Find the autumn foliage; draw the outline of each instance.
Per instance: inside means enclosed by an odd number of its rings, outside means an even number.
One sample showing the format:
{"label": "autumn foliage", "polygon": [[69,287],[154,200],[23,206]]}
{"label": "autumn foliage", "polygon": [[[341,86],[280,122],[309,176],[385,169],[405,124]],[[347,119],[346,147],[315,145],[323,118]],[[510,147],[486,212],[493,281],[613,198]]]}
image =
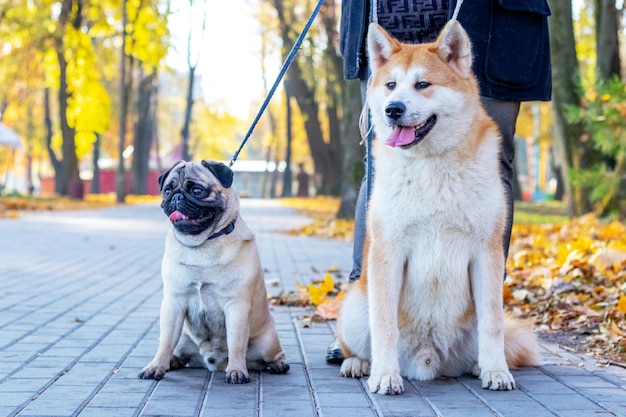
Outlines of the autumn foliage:
{"label": "autumn foliage", "polygon": [[586,349],[589,353],[606,356],[621,362],[624,358],[626,323],[626,227],[618,221],[604,222],[590,214],[567,222],[539,225],[514,225],[510,254],[507,264],[508,275],[504,289],[506,306],[519,316],[532,318],[539,332],[565,332],[572,343]]}

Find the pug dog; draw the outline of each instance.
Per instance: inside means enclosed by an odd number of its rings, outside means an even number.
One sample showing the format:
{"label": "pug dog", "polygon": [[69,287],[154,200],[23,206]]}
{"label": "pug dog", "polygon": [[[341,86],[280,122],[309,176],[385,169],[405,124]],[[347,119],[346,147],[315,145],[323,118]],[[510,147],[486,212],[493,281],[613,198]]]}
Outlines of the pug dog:
{"label": "pug dog", "polygon": [[158,349],[154,358],[139,374],[139,378],[161,380],[166,372],[187,366],[207,368],[211,371],[225,371],[227,382],[237,384],[250,382],[249,370],[267,370],[272,373],[287,373],[289,366],[279,341],[274,321],[269,309],[262,269],[255,237],[239,213],[239,199],[233,186],[233,171],[220,162],[205,160],[198,162],[180,161],[159,176],[158,180],[162,195],[161,207],[172,223],[166,238],[162,263],[163,297],[160,312],[160,337]]}

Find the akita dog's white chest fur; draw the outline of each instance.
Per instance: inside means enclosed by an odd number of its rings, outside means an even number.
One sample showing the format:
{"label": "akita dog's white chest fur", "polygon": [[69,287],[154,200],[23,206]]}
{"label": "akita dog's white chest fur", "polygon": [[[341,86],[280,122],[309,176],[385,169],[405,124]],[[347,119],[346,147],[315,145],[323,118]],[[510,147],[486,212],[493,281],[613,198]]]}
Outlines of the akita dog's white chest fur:
{"label": "akita dog's white chest fur", "polygon": [[[487,146],[481,157],[482,161],[463,160],[451,153],[445,154],[438,157],[423,157],[417,152],[409,156],[402,155],[403,150],[388,147],[382,143],[377,143],[374,148],[376,175],[391,179],[374,183],[369,210],[369,216],[380,221],[382,234],[388,234],[387,238],[406,236],[411,242],[408,246],[416,240],[429,240],[433,238],[432,233],[439,234],[449,232],[458,233],[474,240],[478,237],[489,238],[498,220],[505,211],[505,203],[502,185],[499,178],[497,156]],[[394,221],[385,221],[391,217]],[[492,142],[497,143],[495,136]]]}

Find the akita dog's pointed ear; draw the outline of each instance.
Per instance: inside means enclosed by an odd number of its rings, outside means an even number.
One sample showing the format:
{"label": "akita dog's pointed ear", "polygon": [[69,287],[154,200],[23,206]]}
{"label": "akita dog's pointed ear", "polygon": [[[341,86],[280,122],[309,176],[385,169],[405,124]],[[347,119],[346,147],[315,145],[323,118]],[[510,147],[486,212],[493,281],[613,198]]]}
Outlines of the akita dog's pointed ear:
{"label": "akita dog's pointed ear", "polygon": [[442,60],[446,63],[460,76],[464,78],[469,78],[472,74],[472,61],[471,44],[467,34],[459,22],[455,20],[451,20],[446,25],[440,34],[436,42],[436,47],[437,53]]}
{"label": "akita dog's pointed ear", "polygon": [[381,26],[376,23],[370,23],[368,31],[367,43],[368,47],[369,63],[371,71],[374,72],[386,62],[388,61],[392,54],[400,50],[400,42],[394,38],[391,37]]}

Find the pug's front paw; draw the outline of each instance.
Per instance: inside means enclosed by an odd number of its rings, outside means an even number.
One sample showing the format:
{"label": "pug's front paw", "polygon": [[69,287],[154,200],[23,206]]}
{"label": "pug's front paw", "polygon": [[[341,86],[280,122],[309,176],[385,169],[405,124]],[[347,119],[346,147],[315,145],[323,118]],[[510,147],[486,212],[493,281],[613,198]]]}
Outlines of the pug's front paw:
{"label": "pug's front paw", "polygon": [[166,372],[169,371],[167,367],[156,364],[151,363],[144,367],[142,371],[141,371],[138,376],[141,379],[149,379],[160,380],[164,377]]}
{"label": "pug's front paw", "polygon": [[269,372],[273,374],[284,374],[288,372],[290,368],[290,367],[289,363],[285,360],[284,359],[280,359],[270,363],[268,367]]}

